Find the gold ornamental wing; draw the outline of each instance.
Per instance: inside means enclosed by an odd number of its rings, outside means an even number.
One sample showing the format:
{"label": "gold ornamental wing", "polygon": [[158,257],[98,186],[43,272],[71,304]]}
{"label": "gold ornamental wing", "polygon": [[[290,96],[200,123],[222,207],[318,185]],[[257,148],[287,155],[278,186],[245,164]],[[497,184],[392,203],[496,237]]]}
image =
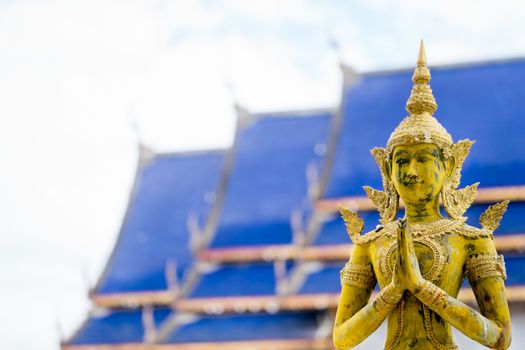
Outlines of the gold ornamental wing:
{"label": "gold ornamental wing", "polygon": [[503,215],[507,209],[509,203],[508,199],[499,203],[493,205],[487,208],[485,212],[480,215],[479,221],[483,228],[493,231],[498,227],[500,222]]}
{"label": "gold ornamental wing", "polygon": [[448,214],[453,218],[456,219],[466,220],[466,218],[462,218],[463,215],[473,202],[477,193],[478,182],[458,190],[452,189],[446,193],[443,197],[444,204]]}
{"label": "gold ornamental wing", "polygon": [[452,154],[454,158],[454,163],[452,171],[450,177],[449,184],[452,189],[456,189],[459,186],[461,178],[461,171],[465,160],[469,153],[471,148],[474,143],[475,142],[468,139],[464,139],[466,140],[461,140],[452,145]]}
{"label": "gold ornamental wing", "polygon": [[346,225],[347,233],[349,234],[350,238],[354,244],[360,243],[361,234],[364,228],[364,223],[363,219],[359,217],[356,213],[340,205],[338,207],[342,217]]}

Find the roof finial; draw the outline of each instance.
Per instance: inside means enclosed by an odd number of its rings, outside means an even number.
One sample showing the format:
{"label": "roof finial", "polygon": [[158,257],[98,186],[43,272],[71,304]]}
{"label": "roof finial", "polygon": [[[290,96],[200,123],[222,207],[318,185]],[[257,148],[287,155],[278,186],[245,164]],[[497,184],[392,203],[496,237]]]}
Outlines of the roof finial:
{"label": "roof finial", "polygon": [[427,113],[431,115],[436,111],[437,107],[431,88],[428,84],[431,78],[430,72],[426,64],[426,55],[423,40],[421,40],[418,58],[417,62],[417,66],[412,77],[414,85],[412,89],[411,94],[406,104],[406,108],[410,115],[417,115]]}

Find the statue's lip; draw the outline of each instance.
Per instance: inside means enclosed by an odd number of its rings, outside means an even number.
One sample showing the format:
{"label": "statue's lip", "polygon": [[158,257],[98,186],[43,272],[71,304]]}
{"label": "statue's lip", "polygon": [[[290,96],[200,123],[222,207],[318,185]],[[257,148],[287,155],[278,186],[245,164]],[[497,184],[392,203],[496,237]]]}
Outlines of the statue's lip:
{"label": "statue's lip", "polygon": [[405,184],[409,184],[410,185],[423,183],[423,181],[419,180],[407,180],[409,181],[404,181]]}

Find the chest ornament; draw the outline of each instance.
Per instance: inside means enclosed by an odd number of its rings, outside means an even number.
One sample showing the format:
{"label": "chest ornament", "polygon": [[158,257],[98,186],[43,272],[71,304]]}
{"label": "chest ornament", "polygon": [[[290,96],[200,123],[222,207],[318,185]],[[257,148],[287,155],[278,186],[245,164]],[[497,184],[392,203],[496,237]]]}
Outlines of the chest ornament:
{"label": "chest ornament", "polygon": [[[461,221],[446,219],[442,219],[431,223],[421,224],[413,224],[406,227],[412,235],[414,242],[414,246],[419,261],[421,272],[424,278],[433,282],[437,282],[441,277],[447,262],[447,251],[443,237],[448,232],[452,232],[456,231],[458,227],[462,225]],[[379,256],[379,267],[382,275],[386,281],[390,281],[392,277],[398,249],[398,245],[396,240],[391,240],[391,243],[383,251]],[[396,233],[397,225],[386,225],[383,234],[387,237],[395,237]]]}
{"label": "chest ornament", "polygon": [[[447,261],[446,249],[441,240],[431,238],[431,237],[422,237],[418,238],[414,238],[414,245],[419,262],[422,275],[425,279],[436,283],[441,277]],[[387,281],[391,281],[393,274],[393,269],[396,259],[398,248],[397,242],[393,242],[379,258],[379,265],[382,276]]]}

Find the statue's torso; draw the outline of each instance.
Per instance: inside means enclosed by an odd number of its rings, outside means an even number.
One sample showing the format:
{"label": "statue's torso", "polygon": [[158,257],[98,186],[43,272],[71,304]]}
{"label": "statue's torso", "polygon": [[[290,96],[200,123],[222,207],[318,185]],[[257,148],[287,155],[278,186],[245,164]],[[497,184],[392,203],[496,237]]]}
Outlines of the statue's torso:
{"label": "statue's torso", "polygon": [[[455,298],[458,294],[464,279],[464,268],[470,245],[475,244],[477,234],[466,235],[462,232],[464,224],[458,221],[444,220],[433,225],[419,227],[420,230],[412,230],[414,246],[422,274],[425,279],[429,280]],[[385,349],[456,349],[453,339],[450,325],[444,321],[441,317],[422,304],[410,292],[406,292],[402,300],[388,317],[388,332]],[[397,241],[395,231],[396,225],[388,225],[378,231],[377,237],[368,243],[370,259],[372,263],[375,276],[381,289],[391,282],[395,264],[397,251]]]}

